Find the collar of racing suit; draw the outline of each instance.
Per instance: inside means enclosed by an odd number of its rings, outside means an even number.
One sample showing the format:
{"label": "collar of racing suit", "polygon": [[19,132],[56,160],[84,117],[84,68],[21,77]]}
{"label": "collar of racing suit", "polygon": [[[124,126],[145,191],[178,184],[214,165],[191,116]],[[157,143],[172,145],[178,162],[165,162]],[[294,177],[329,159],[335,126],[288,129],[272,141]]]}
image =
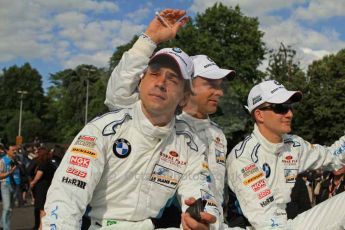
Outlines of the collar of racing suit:
{"label": "collar of racing suit", "polygon": [[180,118],[181,118],[190,124],[193,130],[197,132],[208,129],[210,126],[211,125],[210,120],[209,118],[203,119],[199,119],[194,117],[190,115],[185,112],[182,112],[180,116]]}
{"label": "collar of racing suit", "polygon": [[261,145],[261,149],[262,147],[264,151],[265,150],[266,153],[274,154],[275,155],[279,154],[282,150],[284,146],[284,140],[285,136],[283,136],[283,141],[280,143],[272,143],[267,140],[260,132],[260,131],[255,123],[253,133],[254,135],[258,140]]}
{"label": "collar of racing suit", "polygon": [[174,119],[165,126],[161,127],[153,125],[144,114],[142,110],[142,104],[140,100],[134,105],[134,120],[136,127],[138,127],[141,132],[147,136],[154,138],[157,138],[162,139],[167,136],[173,132],[175,123],[175,119]]}

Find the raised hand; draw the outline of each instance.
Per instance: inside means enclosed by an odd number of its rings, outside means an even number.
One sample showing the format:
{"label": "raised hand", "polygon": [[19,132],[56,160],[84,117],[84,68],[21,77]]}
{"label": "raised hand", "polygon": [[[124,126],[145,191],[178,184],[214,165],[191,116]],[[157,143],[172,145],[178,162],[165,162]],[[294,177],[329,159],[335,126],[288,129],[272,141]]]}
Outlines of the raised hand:
{"label": "raised hand", "polygon": [[157,12],[155,17],[150,23],[145,32],[145,34],[149,36],[156,44],[169,40],[175,37],[179,29],[185,24],[189,21],[189,19],[186,15],[186,11],[182,10],[174,9],[166,9],[159,12]]}

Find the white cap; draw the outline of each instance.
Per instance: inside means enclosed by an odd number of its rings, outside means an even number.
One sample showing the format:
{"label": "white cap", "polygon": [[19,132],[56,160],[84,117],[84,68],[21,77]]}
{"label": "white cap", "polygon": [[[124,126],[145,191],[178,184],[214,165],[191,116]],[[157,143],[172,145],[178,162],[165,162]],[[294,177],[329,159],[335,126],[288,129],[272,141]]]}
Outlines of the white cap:
{"label": "white cap", "polygon": [[164,48],[155,53],[151,58],[149,62],[149,64],[153,61],[157,59],[158,57],[165,56],[171,57],[176,63],[179,68],[183,78],[187,80],[191,80],[192,76],[193,76],[194,68],[192,60],[186,53],[179,48],[174,47],[176,48]]}
{"label": "white cap", "polygon": [[251,90],[248,96],[247,104],[246,108],[247,108],[249,112],[251,112],[256,108],[262,104],[266,102],[270,103],[279,104],[284,103],[288,101],[292,103],[300,101],[302,98],[302,93],[299,91],[288,91],[283,85],[278,82],[274,80],[269,80],[260,83],[254,86]]}
{"label": "white cap", "polygon": [[220,79],[226,77],[230,78],[229,79],[233,78],[236,74],[237,73],[233,70],[223,69],[219,68],[215,62],[212,59],[205,55],[197,55],[191,57],[193,61],[194,65],[194,78],[198,76],[210,79],[215,79],[213,80]]}

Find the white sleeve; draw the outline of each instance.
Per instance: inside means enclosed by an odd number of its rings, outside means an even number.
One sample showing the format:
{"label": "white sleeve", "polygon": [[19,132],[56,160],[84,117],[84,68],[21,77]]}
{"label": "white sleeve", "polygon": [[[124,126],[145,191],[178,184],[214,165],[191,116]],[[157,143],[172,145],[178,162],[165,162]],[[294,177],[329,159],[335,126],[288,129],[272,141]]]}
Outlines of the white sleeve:
{"label": "white sleeve", "polygon": [[299,159],[300,157],[299,171],[302,172],[308,169],[316,169],[322,167],[326,169],[331,171],[339,169],[345,165],[345,136],[343,136],[337,141],[329,147],[316,144],[311,144],[299,137],[292,138],[294,142],[292,148],[296,147],[301,149]]}
{"label": "white sleeve", "polygon": [[43,229],[80,229],[81,225],[81,220],[87,206],[91,200],[93,192],[101,177],[104,167],[106,155],[104,152],[104,146],[101,131],[97,129],[94,125],[88,123],[75,138],[65,154],[58,168],[55,173],[52,183],[48,191],[44,209],[47,215],[42,220]]}
{"label": "white sleeve", "polygon": [[108,82],[106,93],[106,97],[105,104],[111,111],[119,107],[124,108],[128,107],[140,99],[137,91],[137,87],[139,83],[141,75],[147,66],[149,59],[156,47],[151,41],[150,43],[146,37],[140,36],[139,38],[130,50],[125,52],[122,57],[120,61],[113,71]]}

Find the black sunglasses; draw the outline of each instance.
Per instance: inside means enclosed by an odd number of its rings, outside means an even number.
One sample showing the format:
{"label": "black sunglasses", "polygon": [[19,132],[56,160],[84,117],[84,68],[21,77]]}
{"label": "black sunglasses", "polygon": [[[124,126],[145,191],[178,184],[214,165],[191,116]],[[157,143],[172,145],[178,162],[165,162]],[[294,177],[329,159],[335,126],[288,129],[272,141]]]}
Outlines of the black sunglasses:
{"label": "black sunglasses", "polygon": [[291,110],[292,110],[292,104],[272,104],[268,105],[257,109],[265,111],[266,110],[270,110],[277,114],[281,114],[283,115],[287,113]]}

